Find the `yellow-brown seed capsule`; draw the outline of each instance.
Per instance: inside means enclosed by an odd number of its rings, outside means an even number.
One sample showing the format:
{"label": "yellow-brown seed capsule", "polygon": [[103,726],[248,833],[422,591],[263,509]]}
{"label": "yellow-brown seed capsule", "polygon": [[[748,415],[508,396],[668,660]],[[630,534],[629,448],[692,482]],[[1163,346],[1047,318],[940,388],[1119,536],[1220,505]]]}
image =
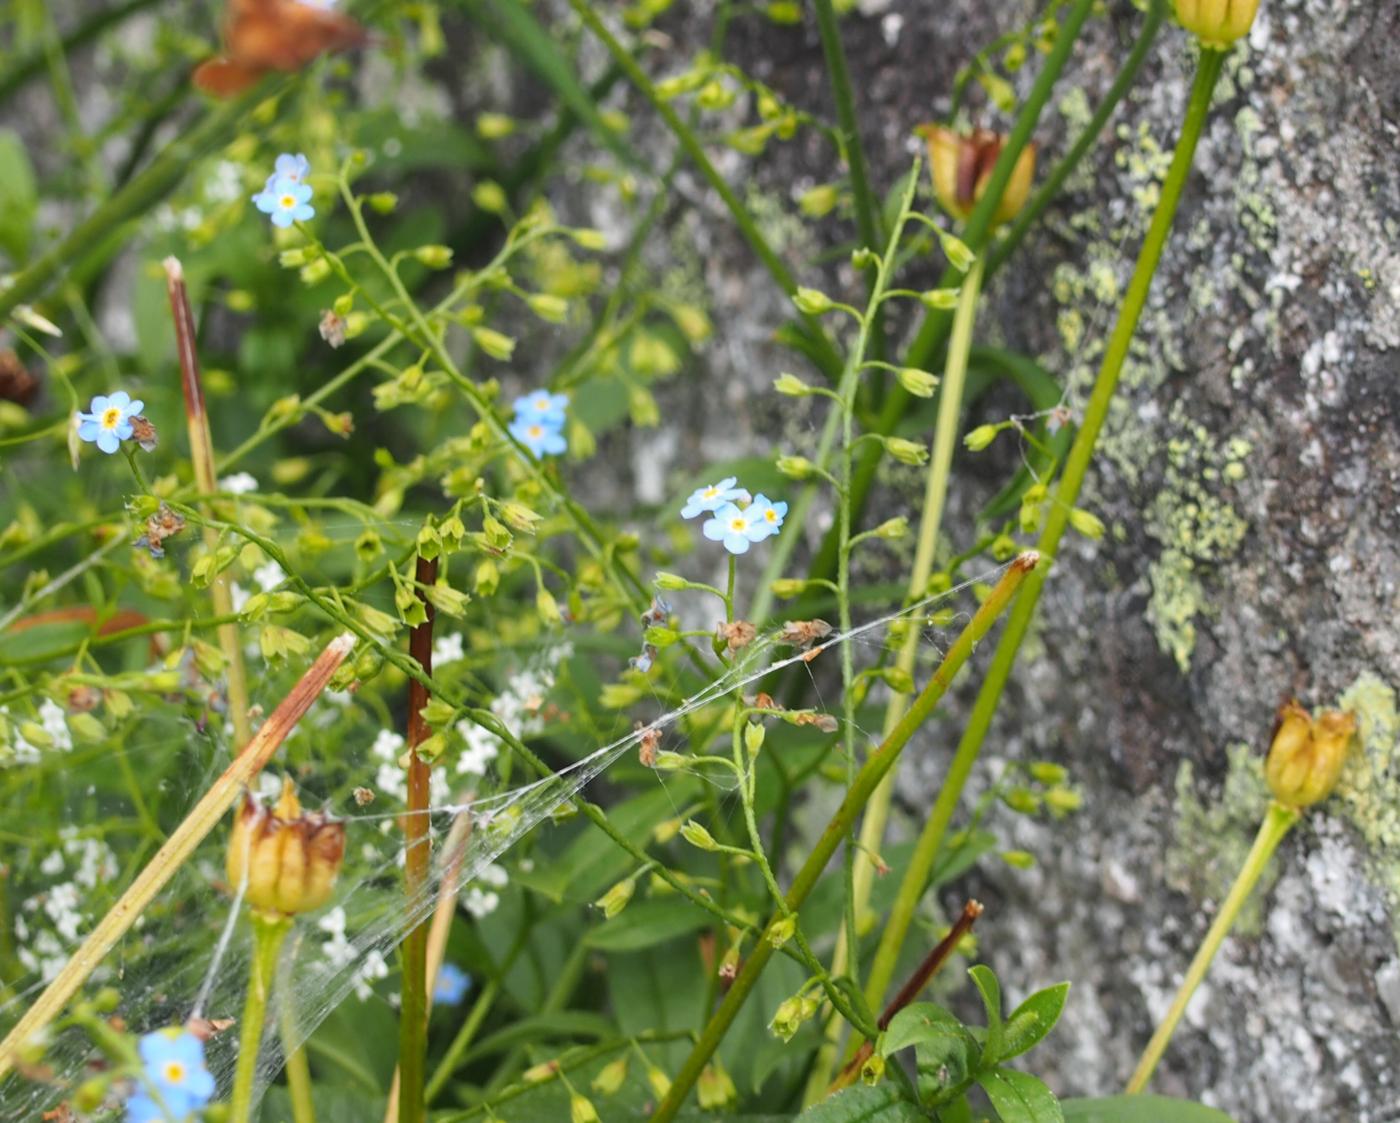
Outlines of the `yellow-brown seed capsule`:
{"label": "yellow-brown seed capsule", "polygon": [[321,813],[303,813],[290,778],[285,780],[277,803],[269,810],[255,796],[246,797],[231,834],[227,854],[226,870],[229,883],[236,889],[246,881],[246,899],[252,909],[286,916],[314,910],[328,901],[343,859],[345,844],[345,824]]}
{"label": "yellow-brown seed capsule", "polygon": [[[916,130],[927,142],[935,194],[941,206],[957,219],[966,219],[982,196],[1007,138],[988,130],[977,129],[966,136],[937,125],[925,125]],[[1027,144],[1018,157],[992,220],[994,226],[1006,222],[1019,213],[1028,198],[1035,171],[1036,151],[1034,144]]]}
{"label": "yellow-brown seed capsule", "polygon": [[1176,0],[1177,18],[1184,28],[1197,36],[1203,47],[1211,49],[1227,49],[1250,30],[1259,5],[1259,0]]}
{"label": "yellow-brown seed capsule", "polygon": [[1319,802],[1331,793],[1343,769],[1349,745],[1356,728],[1355,717],[1349,713],[1327,710],[1315,718],[1294,699],[1281,709],[1265,768],[1266,778],[1275,798],[1287,807],[1300,808]]}

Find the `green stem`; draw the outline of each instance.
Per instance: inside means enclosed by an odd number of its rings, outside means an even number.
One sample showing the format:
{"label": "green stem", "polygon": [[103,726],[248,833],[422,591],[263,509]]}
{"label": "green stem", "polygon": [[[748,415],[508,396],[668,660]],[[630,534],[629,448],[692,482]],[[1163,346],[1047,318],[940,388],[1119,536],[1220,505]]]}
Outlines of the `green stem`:
{"label": "green stem", "polygon": [[279,1017],[285,1057],[285,1071],[292,1113],[293,1123],[316,1123],[310,1068],[305,1048],[297,1044],[294,1003],[291,993],[284,989],[279,1012]]}
{"label": "green stem", "polygon": [[737,557],[731,553],[728,558],[728,573],[725,597],[726,615],[726,622],[731,623],[735,620],[735,596],[737,569]]}
{"label": "green stem", "polygon": [[[1223,63],[1223,52],[1203,51],[1178,142],[1093,389],[1036,548],[1052,561],[1076,502],[1155,274],[1208,112],[1212,93]],[[892,978],[898,954],[970,772],[974,766],[1020,646],[1032,620],[1049,565],[1032,572],[1012,611],[935,804],[911,857],[884,931],[866,988],[867,999],[876,1006]]]}
{"label": "green stem", "polygon": [[841,147],[849,168],[857,225],[862,245],[873,249],[881,243],[878,208],[869,180],[855,104],[855,98],[836,17],[831,0],[813,0],[829,78],[836,107]]}
{"label": "green stem", "polygon": [[[1020,153],[1029,142],[1095,0],[1079,0],[1060,26],[1053,46],[1010,131],[980,200],[976,203],[960,237],[979,256],[989,241],[993,217]],[[951,318],[945,310],[929,311],[906,355],[904,365],[925,369],[929,368],[950,327]],[[882,446],[877,442],[866,442],[860,453],[849,499],[855,512],[861,512],[880,463]],[[910,408],[910,396],[900,386],[890,386],[874,430],[882,434],[891,433]],[[813,577],[824,577],[834,570],[837,560],[837,535],[829,533],[808,570]],[[939,287],[951,287],[959,283],[959,272],[949,265],[939,283]],[[755,614],[755,623],[763,618]]]}
{"label": "green stem", "polygon": [[776,923],[789,913],[796,913],[819,881],[838,846],[845,840],[874,789],[896,761],[911,737],[934,710],[961,668],[1014,596],[1027,572],[1033,572],[1039,558],[1027,553],[1012,564],[949,649],[938,669],[897,727],[867,759],[844,798],[794,878],[785,900],[787,909],[775,911],[757,943],[652,1118],[652,1123],[664,1123],[675,1118],[701,1071],[722,1040],[775,950],[767,937]]}
{"label": "green stem", "polygon": [[254,953],[250,963],[248,987],[240,1031],[238,1056],[230,1107],[230,1123],[250,1123],[258,1059],[268,1000],[282,943],[292,924],[291,917],[255,912],[251,913],[254,938]]}
{"label": "green stem", "polygon": [[[741,234],[780,287],[790,296],[796,293],[797,285],[794,277],[763,236],[752,216],[729,184],[709,159],[698,137],[658,92],[635,58],[609,30],[586,0],[569,0],[571,6],[584,24],[604,45],[619,66],[661,117],[697,168],[728,209]],[[803,315],[803,322],[811,338],[818,365],[830,378],[841,369],[840,356],[816,317]]]}
{"label": "green stem", "polygon": [[[977,257],[963,281],[941,388],[938,418],[928,474],[918,540],[906,596],[908,604],[923,598],[931,575],[957,435],[976,310],[985,258]],[[860,852],[855,858],[851,908],[857,929],[873,885],[874,865],[868,854],[880,851],[896,780],[893,770],[873,792],[861,825]],[[809,1077],[805,1102],[811,1104],[825,1095],[835,1059],[835,1043],[841,1024],[833,1018],[827,1026],[827,1040]],[[898,652],[896,667],[913,674],[921,631],[911,626]],[[887,735],[904,715],[906,695],[891,692],[882,729]],[[839,975],[844,969],[854,942],[844,932],[839,935],[832,971]]]}
{"label": "green stem", "polygon": [[1167,1014],[1149,1042],[1126,1089],[1127,1093],[1140,1093],[1145,1089],[1194,993],[1205,977],[1221,944],[1230,931],[1242,907],[1262,875],[1278,845],[1300,818],[1299,810],[1272,802],[1232,887],[1190,965]]}

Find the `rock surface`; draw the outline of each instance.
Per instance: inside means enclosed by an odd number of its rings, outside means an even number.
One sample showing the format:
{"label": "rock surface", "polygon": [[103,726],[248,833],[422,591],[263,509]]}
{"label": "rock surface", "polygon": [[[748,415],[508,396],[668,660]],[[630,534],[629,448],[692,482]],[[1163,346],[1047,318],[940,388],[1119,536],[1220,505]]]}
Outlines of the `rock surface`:
{"label": "rock surface", "polygon": [[[1314,812],[1286,843],[1251,927],[1229,939],[1157,1074],[1155,1090],[1205,1099],[1243,1122],[1400,1119],[1400,951],[1400,793],[1393,689],[1400,684],[1400,397],[1400,160],[1400,8],[1341,0],[1266,0],[1247,46],[1232,56],[1089,483],[1088,503],[1111,528],[1102,542],[1071,541],[1045,594],[1039,630],[1002,703],[980,782],[1007,759],[1065,762],[1084,791],[1083,811],[1059,822],[1002,816],[997,827],[1040,858],[1034,871],[989,868],[945,894],[950,911],[970,892],[987,902],[980,947],[1015,996],[1063,977],[1074,981],[1068,1013],[1032,1064],[1064,1095],[1121,1090],[1250,842],[1265,800],[1258,767],[1279,701],[1294,694],[1312,706],[1346,701],[1360,712],[1364,735],[1338,797]],[[1082,402],[1173,144],[1194,64],[1191,38],[1172,25],[1161,32],[1136,87],[1061,200],[993,286],[978,336],[1033,355],[1070,382],[1069,403]],[[701,264],[717,329],[705,375],[662,394],[663,436],[639,437],[631,453],[639,490],[726,457],[809,443],[821,418],[767,392],[772,377],[795,362],[767,340],[786,310],[714,198],[685,170],[681,194],[702,204],[673,215],[670,241]],[[999,6],[871,0],[841,21],[874,178],[882,195],[909,166],[911,125],[946,113],[955,69],[1019,15]],[[1089,25],[1038,131],[1043,166],[1057,157],[1113,78],[1141,16],[1117,2]],[[802,109],[833,119],[820,46],[811,22],[797,29],[745,21],[729,57]],[[839,177],[828,142],[812,135],[753,160],[752,204],[790,215],[801,189]],[[1013,447],[959,458],[946,528],[954,544],[972,539],[975,512],[1018,462]],[[900,791],[905,808],[928,807],[972,692],[965,686],[950,717],[911,748]],[[852,233],[839,217],[813,229],[784,219],[766,230],[795,261]],[[884,471],[872,516],[917,509],[917,470]],[[680,63],[705,26],[687,17],[666,26]],[[1001,419],[1024,404],[996,393],[974,405],[973,421]],[[833,293],[860,290],[849,270],[801,276]],[[739,183],[749,162],[715,148],[720,166]],[[977,122],[1005,121],[970,94]],[[1038,61],[1011,79],[1024,96]]]}

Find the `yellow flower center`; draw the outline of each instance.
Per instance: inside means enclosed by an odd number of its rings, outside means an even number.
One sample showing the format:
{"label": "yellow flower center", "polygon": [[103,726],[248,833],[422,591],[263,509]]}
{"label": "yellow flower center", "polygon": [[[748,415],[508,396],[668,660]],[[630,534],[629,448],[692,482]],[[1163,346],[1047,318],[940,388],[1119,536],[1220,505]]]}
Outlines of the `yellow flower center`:
{"label": "yellow flower center", "polygon": [[531,437],[537,438],[541,436],[543,432],[541,425],[531,425],[527,431]]}
{"label": "yellow flower center", "polygon": [[541,395],[536,400],[536,408],[541,411],[544,411],[548,409],[550,405],[550,400],[546,395]]}
{"label": "yellow flower center", "polygon": [[745,520],[741,515],[731,519],[731,530],[738,532],[744,532],[746,525]]}
{"label": "yellow flower center", "polygon": [[290,194],[284,194],[280,199],[280,206],[284,209],[291,209],[295,207],[296,203],[295,197]]}
{"label": "yellow flower center", "polygon": [[764,518],[771,523],[777,521],[777,514],[776,510],[769,508],[764,511]]}
{"label": "yellow flower center", "polygon": [[719,493],[718,487],[709,487],[703,492],[704,498],[709,499],[716,497]]}
{"label": "yellow flower center", "polygon": [[105,429],[115,429],[120,424],[122,417],[122,410],[117,407],[110,407],[102,413],[100,424]]}
{"label": "yellow flower center", "polygon": [[179,1061],[172,1060],[165,1063],[162,1070],[165,1081],[172,1085],[179,1085],[185,1079],[186,1071],[185,1066]]}

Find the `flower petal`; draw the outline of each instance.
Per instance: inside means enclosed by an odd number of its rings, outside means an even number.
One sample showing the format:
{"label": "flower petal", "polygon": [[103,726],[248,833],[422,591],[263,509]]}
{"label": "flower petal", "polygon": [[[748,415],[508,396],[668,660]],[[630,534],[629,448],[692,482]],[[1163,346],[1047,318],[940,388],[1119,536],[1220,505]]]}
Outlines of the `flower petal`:
{"label": "flower petal", "polygon": [[116,452],[120,445],[120,440],[112,430],[100,430],[96,438],[96,443],[99,449],[105,453],[112,454]]}

